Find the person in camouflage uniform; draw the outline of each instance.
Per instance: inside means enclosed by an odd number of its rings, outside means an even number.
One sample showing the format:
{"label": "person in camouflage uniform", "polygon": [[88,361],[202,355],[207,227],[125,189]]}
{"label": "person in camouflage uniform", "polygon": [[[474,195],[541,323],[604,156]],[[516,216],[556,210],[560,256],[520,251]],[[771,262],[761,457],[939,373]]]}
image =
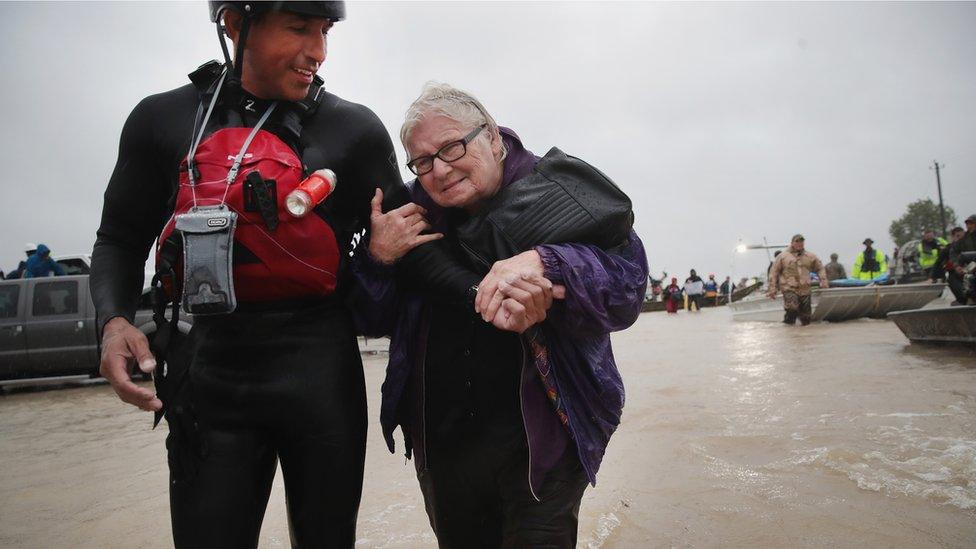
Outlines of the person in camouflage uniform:
{"label": "person in camouflage uniform", "polygon": [[785,314],[783,322],[793,326],[798,317],[804,327],[810,323],[812,313],[811,300],[811,272],[816,272],[819,276],[821,288],[828,288],[828,277],[823,264],[816,255],[804,249],[805,240],[802,234],[795,234],[791,240],[790,248],[777,257],[770,271],[768,296],[773,300],[779,290],[783,293]]}
{"label": "person in camouflage uniform", "polygon": [[846,270],[842,264],[838,262],[838,254],[833,252],[830,256],[831,261],[825,265],[825,269],[828,281],[847,278]]}

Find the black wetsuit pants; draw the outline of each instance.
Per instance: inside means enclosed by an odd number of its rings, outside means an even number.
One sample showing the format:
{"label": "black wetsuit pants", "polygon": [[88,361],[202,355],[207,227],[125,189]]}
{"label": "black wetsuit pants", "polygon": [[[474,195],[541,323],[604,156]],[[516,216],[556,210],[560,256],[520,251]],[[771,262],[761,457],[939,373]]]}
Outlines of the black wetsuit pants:
{"label": "black wetsuit pants", "polygon": [[503,441],[486,439],[460,442],[454,447],[430,448],[429,468],[418,474],[428,516],[441,549],[495,549],[499,548],[570,549],[576,546],[580,503],[587,484],[587,478],[577,457],[575,446],[570,445],[555,467],[547,473],[536,499],[528,487],[528,452],[522,432]]}
{"label": "black wetsuit pants", "polygon": [[188,382],[179,396],[180,413],[167,413],[171,432],[167,439],[171,481],[170,497],[175,547],[235,548],[256,547],[278,460],[283,474],[292,547],[353,547],[362,486],[366,431],[366,405],[363,370],[352,324],[345,310],[334,306],[316,306],[289,312],[236,313],[218,318],[197,318],[188,343],[193,350]]}

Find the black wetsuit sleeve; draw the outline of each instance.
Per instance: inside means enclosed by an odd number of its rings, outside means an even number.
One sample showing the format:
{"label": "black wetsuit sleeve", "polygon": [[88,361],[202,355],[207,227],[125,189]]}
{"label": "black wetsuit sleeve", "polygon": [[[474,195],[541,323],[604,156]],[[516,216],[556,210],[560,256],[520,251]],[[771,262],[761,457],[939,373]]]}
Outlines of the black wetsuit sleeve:
{"label": "black wetsuit sleeve", "polygon": [[[450,300],[465,299],[467,289],[478,283],[483,277],[468,269],[449,249],[444,240],[439,240],[419,246],[404,256],[397,264],[397,274],[408,286],[420,289],[431,296]],[[382,188],[384,195],[383,211],[390,211],[410,201],[409,190],[401,180],[391,139],[380,121],[374,114],[375,122],[360,145],[358,168],[362,174],[360,178],[368,183],[359,187],[364,194],[357,197],[354,202],[361,211],[357,213],[365,222],[367,233],[360,245],[368,245],[369,233],[370,202],[377,187]]]}
{"label": "black wetsuit sleeve", "polygon": [[[406,286],[423,291],[429,297],[442,301],[452,302],[467,301],[473,296],[469,290],[480,282],[485,277],[470,269],[450,248],[448,239],[440,239],[418,246],[406,254],[397,264],[397,273]],[[403,195],[390,196],[395,200],[389,204],[393,209],[410,200]]]}
{"label": "black wetsuit sleeve", "polygon": [[103,211],[93,250],[90,280],[91,294],[96,310],[99,335],[107,321],[120,315],[132,323],[144,281],[144,267],[151,246],[165,222],[171,192],[165,170],[161,168],[158,146],[154,138],[154,121],[149,98],[135,108],[123,127],[117,162],[104,195]]}

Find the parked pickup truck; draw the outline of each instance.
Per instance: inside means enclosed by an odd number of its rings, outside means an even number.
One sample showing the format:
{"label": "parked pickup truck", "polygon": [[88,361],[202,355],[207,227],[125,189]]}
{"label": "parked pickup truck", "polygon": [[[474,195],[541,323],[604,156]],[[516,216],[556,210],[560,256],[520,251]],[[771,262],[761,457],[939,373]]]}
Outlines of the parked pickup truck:
{"label": "parked pickup truck", "polygon": [[[95,310],[90,295],[88,274],[7,280],[0,281],[0,380],[81,374],[98,375],[99,361],[99,346],[96,334]],[[144,292],[133,324],[149,336],[155,331],[147,292]],[[188,333],[190,325],[181,318],[180,330]]]}

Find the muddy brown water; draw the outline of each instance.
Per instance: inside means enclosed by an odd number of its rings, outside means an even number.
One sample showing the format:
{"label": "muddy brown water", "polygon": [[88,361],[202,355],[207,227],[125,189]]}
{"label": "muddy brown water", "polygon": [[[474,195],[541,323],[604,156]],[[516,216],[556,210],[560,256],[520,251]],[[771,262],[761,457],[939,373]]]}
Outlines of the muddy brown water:
{"label": "muddy brown water", "polygon": [[[870,320],[796,328],[775,324],[732,322],[724,308],[694,314],[645,313],[632,329],[614,336],[616,356],[628,390],[624,421],[611,443],[596,487],[586,491],[580,514],[580,547],[976,547],[976,353],[968,349],[911,346],[891,322]],[[164,427],[151,432],[149,415],[123,407],[106,384],[89,384],[43,391],[14,389],[0,399],[0,547],[170,547]],[[385,451],[377,419],[385,355],[365,357],[371,421],[358,547],[434,547],[411,462]],[[275,484],[261,536],[261,547],[289,546],[280,474]]]}

